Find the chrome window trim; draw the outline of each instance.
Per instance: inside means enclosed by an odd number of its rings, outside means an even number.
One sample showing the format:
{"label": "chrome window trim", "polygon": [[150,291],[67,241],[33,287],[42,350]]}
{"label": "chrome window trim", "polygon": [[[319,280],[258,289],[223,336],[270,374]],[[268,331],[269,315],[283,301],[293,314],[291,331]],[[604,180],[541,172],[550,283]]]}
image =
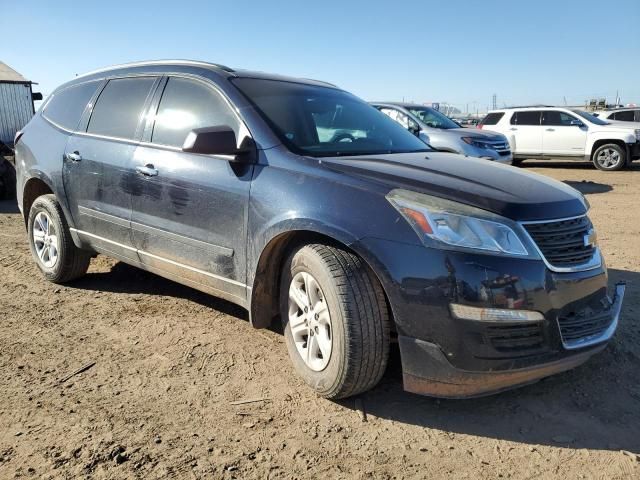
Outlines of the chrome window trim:
{"label": "chrome window trim", "polygon": [[542,252],[525,227],[525,225],[550,223],[571,220],[587,217],[586,212],[585,214],[569,217],[553,219],[533,221],[521,221],[517,222],[520,226],[523,233],[533,246],[538,254],[545,264],[551,271],[559,273],[579,272],[591,270],[599,268],[602,266],[602,256],[598,246],[594,246],[594,253],[589,261],[583,264],[571,267],[558,267],[551,264]]}
{"label": "chrome window trim", "polygon": [[71,132],[76,136],[87,137],[119,142],[126,143],[134,145],[139,145],[141,142],[138,140],[124,138],[118,137],[107,136],[103,135],[79,131],[74,131],[76,132]]}

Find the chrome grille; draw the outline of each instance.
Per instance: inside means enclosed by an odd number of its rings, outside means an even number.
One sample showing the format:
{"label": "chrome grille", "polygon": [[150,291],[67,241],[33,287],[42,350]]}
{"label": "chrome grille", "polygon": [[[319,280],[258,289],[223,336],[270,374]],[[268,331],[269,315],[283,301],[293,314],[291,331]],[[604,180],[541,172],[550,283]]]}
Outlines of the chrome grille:
{"label": "chrome grille", "polygon": [[507,155],[511,153],[510,150],[510,146],[508,142],[504,141],[490,141],[486,143],[488,147],[496,151],[501,155]]}
{"label": "chrome grille", "polygon": [[593,232],[593,227],[587,215],[575,218],[547,222],[529,223],[522,224],[549,264],[555,267],[565,268],[576,267],[586,264],[591,260],[596,251],[595,245],[589,241]]}

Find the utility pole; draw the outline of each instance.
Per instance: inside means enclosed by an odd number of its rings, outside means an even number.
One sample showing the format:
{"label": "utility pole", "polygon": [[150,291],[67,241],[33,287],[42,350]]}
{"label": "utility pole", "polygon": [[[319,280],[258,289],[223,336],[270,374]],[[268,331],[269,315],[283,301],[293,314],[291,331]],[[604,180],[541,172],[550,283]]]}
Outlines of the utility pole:
{"label": "utility pole", "polygon": [[493,110],[497,109],[497,94],[494,93],[492,97],[492,108]]}

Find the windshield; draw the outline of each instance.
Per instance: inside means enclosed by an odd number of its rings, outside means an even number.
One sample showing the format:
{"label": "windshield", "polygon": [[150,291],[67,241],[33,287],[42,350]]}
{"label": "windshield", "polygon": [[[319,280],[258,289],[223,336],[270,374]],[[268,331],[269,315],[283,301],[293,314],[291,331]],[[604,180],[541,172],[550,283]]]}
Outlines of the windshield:
{"label": "windshield", "polygon": [[438,111],[432,108],[415,106],[404,107],[429,127],[441,129],[448,129],[461,128],[460,125]]}
{"label": "windshield", "polygon": [[573,112],[587,120],[592,123],[598,125],[608,125],[609,123],[587,112],[580,110],[572,110]]}
{"label": "windshield", "polygon": [[317,157],[349,155],[362,155],[429,151],[428,146],[412,134],[367,103],[346,92],[332,88],[285,81],[247,78],[235,78],[231,80],[239,89],[255,106],[284,144],[295,153]]}

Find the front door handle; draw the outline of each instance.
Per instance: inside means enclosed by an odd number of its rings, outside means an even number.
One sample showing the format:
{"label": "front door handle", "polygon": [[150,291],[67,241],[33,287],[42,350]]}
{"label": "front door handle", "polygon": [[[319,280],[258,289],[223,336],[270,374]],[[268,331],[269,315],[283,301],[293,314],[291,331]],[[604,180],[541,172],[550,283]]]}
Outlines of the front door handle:
{"label": "front door handle", "polygon": [[147,164],[144,166],[140,166],[136,167],[136,171],[141,174],[148,177],[157,176],[158,174],[158,170],[151,164]]}
{"label": "front door handle", "polygon": [[518,129],[514,127],[510,128],[510,131],[517,131]]}
{"label": "front door handle", "polygon": [[72,162],[80,162],[82,159],[82,157],[77,150],[73,152],[67,152],[65,155],[66,159]]}
{"label": "front door handle", "polygon": [[555,131],[555,129],[551,128],[547,128],[546,131],[551,132]]}

